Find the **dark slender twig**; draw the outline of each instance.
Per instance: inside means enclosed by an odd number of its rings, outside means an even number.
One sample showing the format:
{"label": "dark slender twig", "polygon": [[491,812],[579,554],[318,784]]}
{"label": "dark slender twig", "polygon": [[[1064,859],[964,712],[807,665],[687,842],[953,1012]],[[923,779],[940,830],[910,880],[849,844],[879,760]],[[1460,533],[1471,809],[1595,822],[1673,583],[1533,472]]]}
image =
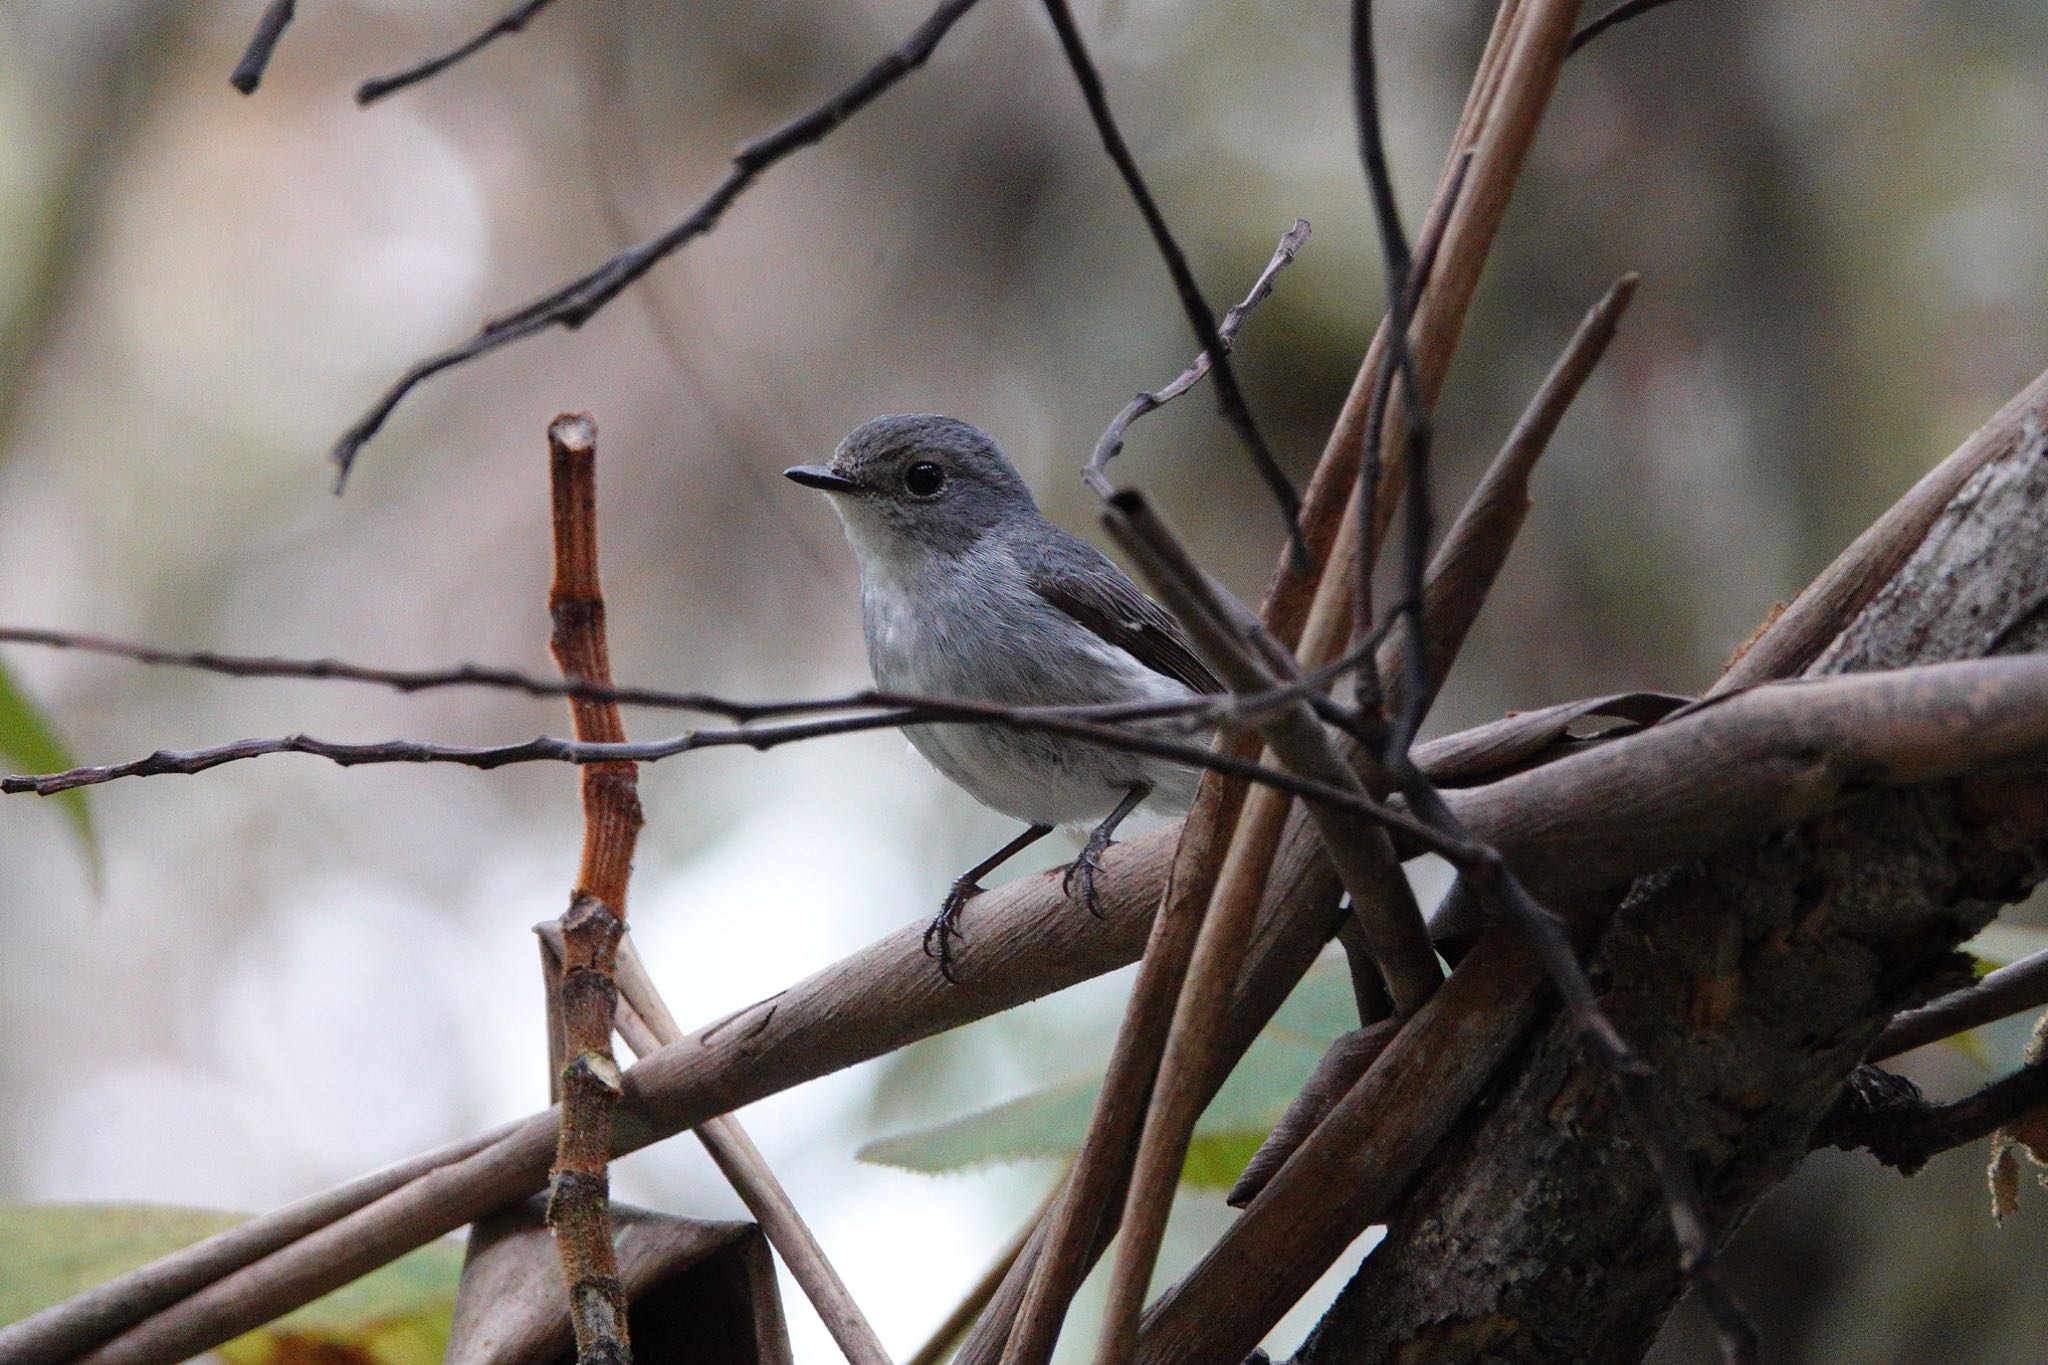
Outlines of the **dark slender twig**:
{"label": "dark slender twig", "polygon": [[1671,0],[1624,0],[1611,9],[1587,24],[1574,35],[1569,46],[1567,55],[1575,54],[1607,30],[1668,4]]}
{"label": "dark slender twig", "polygon": [[1300,499],[1257,428],[1228,357],[1229,345],[1220,335],[1218,323],[1112,115],[1103,83],[1065,0],[1044,0],[1044,5],[1108,156],[1116,167],[1143,218],[1172,279],[1178,298],[1204,352],[1212,358],[1219,407],[1245,446],[1257,470],[1280,507],[1297,567],[1305,570],[1311,559],[1299,525]]}
{"label": "dark slender twig", "polygon": [[739,148],[726,175],[685,218],[652,239],[617,254],[601,266],[484,325],[471,339],[417,362],[338,440],[330,456],[337,467],[336,488],[344,485],[356,456],[412,390],[434,375],[556,326],[573,330],[582,325],[659,262],[714,227],[726,209],[770,166],[822,139],[923,64],[948,32],[979,0],[943,0],[905,42],[822,103]]}
{"label": "dark slender twig", "polygon": [[[1410,311],[1408,292],[1414,267],[1394,195],[1379,114],[1371,0],[1353,0],[1352,49],[1353,89],[1359,144],[1382,250],[1387,301],[1388,372],[1399,380],[1405,412],[1407,489],[1401,609],[1408,618],[1413,649],[1403,656],[1409,668],[1403,705],[1386,738],[1389,751],[1405,754],[1419,729],[1426,693],[1423,597],[1431,519],[1427,464],[1432,437],[1430,408],[1422,390],[1409,337]],[[1369,602],[1369,586],[1362,581],[1372,573],[1372,558],[1363,552],[1370,539],[1361,537],[1356,599]],[[1369,533],[1373,508],[1361,495],[1357,511]],[[1382,401],[1379,417],[1383,421],[1388,403]]]}
{"label": "dark slender twig", "polygon": [[295,0],[272,0],[260,18],[257,26],[243,54],[230,76],[230,84],[245,96],[253,94],[259,86],[284,31],[295,15]]}
{"label": "dark slender twig", "polygon": [[528,22],[551,4],[554,0],[526,0],[459,46],[393,74],[364,81],[357,89],[355,97],[359,106],[366,106],[386,96],[430,78],[469,57],[499,37],[521,32]]}
{"label": "dark slender twig", "polygon": [[[1115,416],[1098,441],[1082,476],[1096,493],[1107,500],[1116,492],[1106,474],[1107,463],[1121,451],[1126,432],[1133,422],[1186,393],[1208,373],[1212,363],[1208,351],[1203,351],[1178,377],[1158,390],[1139,393]],[[1274,253],[1243,300],[1227,313],[1216,331],[1226,349],[1234,346],[1238,332],[1252,310],[1270,294],[1275,279],[1282,269],[1293,261],[1310,234],[1308,220],[1297,219],[1292,229],[1282,236]]]}
{"label": "dark slender twig", "polygon": [[1210,750],[1203,745],[1087,720],[1077,720],[1027,708],[1010,709],[975,703],[940,702],[927,707],[747,728],[690,731],[661,740],[612,743],[585,742],[552,736],[494,746],[458,746],[406,739],[360,743],[327,741],[303,734],[247,739],[190,751],[159,750],[142,758],[121,763],[82,766],[57,773],[0,777],[0,794],[48,795],[125,778],[196,774],[229,763],[288,752],[320,757],[343,767],[397,763],[456,765],[488,770],[520,763],[559,762],[577,765],[657,761],[706,748],[746,747],[761,751],[804,740],[914,724],[987,723],[1066,736],[1268,784],[1297,797],[1328,802],[1367,816],[1449,858],[1461,847],[1406,813],[1332,785]]}
{"label": "dark slender twig", "polygon": [[[1376,371],[1367,407],[1354,512],[1359,560],[1352,587],[1354,631],[1365,631],[1373,620],[1372,577],[1378,562],[1375,533],[1379,487],[1382,474],[1381,451],[1397,366],[1384,359]],[[1458,157],[1443,191],[1441,208],[1431,214],[1410,266],[1405,305],[1410,317],[1420,305],[1473,158],[1469,149]],[[1362,712],[1378,713],[1383,707],[1383,680],[1378,670],[1362,670],[1355,679],[1355,703]],[[1398,602],[1388,614],[1387,629],[1404,615]],[[1391,308],[1383,325],[1389,331],[1389,356],[1392,352],[1393,312]]]}
{"label": "dark slender twig", "polygon": [[[233,677],[355,682],[387,687],[405,693],[470,686],[514,692],[538,698],[561,698],[711,714],[742,723],[801,715],[865,710],[932,711],[941,719],[1005,723],[1005,709],[870,688],[826,698],[749,702],[708,694],[544,677],[498,666],[465,663],[438,669],[385,669],[329,658],[294,658],[180,650],[93,634],[18,627],[0,627],[0,643],[75,650],[122,658],[147,665],[187,668]],[[1360,664],[1370,651],[1357,648],[1324,668],[1263,693],[1065,707],[1019,708],[1022,713],[1096,722],[1175,720],[1190,733],[1220,724],[1255,719],[1266,710],[1323,689]]]}
{"label": "dark slender twig", "polygon": [[1956,1101],[1930,1103],[1907,1079],[1868,1065],[1854,1072],[1834,1108],[1814,1135],[1813,1146],[1834,1146],[1850,1151],[1867,1148],[1878,1161],[1912,1176],[1934,1155],[1981,1139],[2048,1103],[2048,1061],[2033,1061]]}

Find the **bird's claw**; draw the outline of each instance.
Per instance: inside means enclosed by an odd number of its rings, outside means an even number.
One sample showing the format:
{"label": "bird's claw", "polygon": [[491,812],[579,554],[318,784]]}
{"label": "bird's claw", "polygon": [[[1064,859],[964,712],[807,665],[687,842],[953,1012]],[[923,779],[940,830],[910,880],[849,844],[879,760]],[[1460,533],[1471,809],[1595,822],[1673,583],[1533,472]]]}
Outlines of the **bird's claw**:
{"label": "bird's claw", "polygon": [[950,983],[959,984],[952,967],[951,940],[965,937],[957,925],[958,914],[967,901],[983,890],[979,885],[963,877],[955,882],[949,891],[938,914],[923,933],[922,946],[924,954],[937,962],[942,976]]}
{"label": "bird's claw", "polygon": [[1062,890],[1071,899],[1076,898],[1076,884],[1080,889],[1078,897],[1090,914],[1099,919],[1105,917],[1100,907],[1096,886],[1096,875],[1102,871],[1100,859],[1102,852],[1109,847],[1110,840],[1098,841],[1092,837],[1079,855],[1067,867],[1062,878]]}

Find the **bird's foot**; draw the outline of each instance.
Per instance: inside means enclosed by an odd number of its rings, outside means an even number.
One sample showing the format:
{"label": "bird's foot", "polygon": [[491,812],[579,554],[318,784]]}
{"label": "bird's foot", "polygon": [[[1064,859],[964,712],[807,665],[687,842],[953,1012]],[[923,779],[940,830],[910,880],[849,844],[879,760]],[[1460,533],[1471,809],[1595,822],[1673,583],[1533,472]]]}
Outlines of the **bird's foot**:
{"label": "bird's foot", "polygon": [[948,982],[959,984],[952,966],[951,941],[956,938],[965,939],[957,924],[958,916],[965,903],[983,890],[972,878],[963,876],[953,883],[938,914],[926,929],[921,943],[926,956],[936,961],[942,975]]}
{"label": "bird's foot", "polygon": [[1062,878],[1062,889],[1068,897],[1080,899],[1090,914],[1099,919],[1105,917],[1100,907],[1096,886],[1096,877],[1102,870],[1100,857],[1111,846],[1112,840],[1099,830],[1090,836],[1080,854],[1066,868]]}

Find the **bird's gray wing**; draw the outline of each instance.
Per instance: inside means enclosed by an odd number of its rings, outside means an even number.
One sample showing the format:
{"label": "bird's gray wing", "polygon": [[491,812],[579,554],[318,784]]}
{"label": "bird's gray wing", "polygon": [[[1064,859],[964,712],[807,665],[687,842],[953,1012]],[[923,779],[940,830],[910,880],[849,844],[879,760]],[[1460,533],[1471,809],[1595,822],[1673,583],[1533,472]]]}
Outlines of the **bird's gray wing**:
{"label": "bird's gray wing", "polygon": [[1126,651],[1147,668],[1178,681],[1199,694],[1221,694],[1225,689],[1191,647],[1177,620],[1141,592],[1125,574],[1098,551],[1048,524],[1020,555],[1029,585],[1041,598],[1110,644]]}

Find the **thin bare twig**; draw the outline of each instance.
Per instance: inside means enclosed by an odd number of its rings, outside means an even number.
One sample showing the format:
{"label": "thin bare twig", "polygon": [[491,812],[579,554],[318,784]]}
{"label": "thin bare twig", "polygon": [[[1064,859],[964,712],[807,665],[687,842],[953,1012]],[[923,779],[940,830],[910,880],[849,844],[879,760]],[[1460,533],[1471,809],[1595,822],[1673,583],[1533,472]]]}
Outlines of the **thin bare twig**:
{"label": "thin bare twig", "polygon": [[[642,817],[635,764],[614,761],[585,766],[578,775],[585,821],[581,866],[560,926],[562,947],[557,1006],[564,1064],[560,1080],[561,1119],[547,1209],[562,1265],[579,1365],[626,1365],[631,1360],[624,1284],[619,1275],[609,1207],[608,1164],[612,1147],[612,1112],[622,1095],[622,1075],[610,1045],[618,998],[614,975],[617,946],[625,927],[625,900]],[[560,415],[548,426],[555,572],[547,599],[552,622],[551,651],[564,675],[609,681],[610,667],[598,558],[595,479],[595,423],[586,414]],[[624,730],[616,705],[575,700],[570,707],[580,741],[613,744],[624,742]]]}
{"label": "thin bare twig", "polygon": [[[1137,420],[1182,395],[1202,379],[1212,367],[1208,351],[1203,351],[1178,377],[1158,390],[1139,393],[1115,416],[1098,441],[1082,476],[1103,499],[1112,496],[1115,491],[1106,474],[1107,463],[1121,451],[1128,428]],[[1269,295],[1280,270],[1292,263],[1310,235],[1310,225],[1306,219],[1297,219],[1292,229],[1281,237],[1275,252],[1242,301],[1227,312],[1216,332],[1225,349],[1233,347],[1239,330],[1252,311]]]}
{"label": "thin bare twig", "polygon": [[574,330],[582,325],[659,262],[714,227],[728,207],[770,167],[799,150],[815,144],[922,65],[952,28],[979,0],[942,0],[910,37],[838,92],[799,116],[743,145],[732,159],[731,169],[685,218],[652,239],[616,254],[601,266],[484,325],[472,338],[416,363],[338,440],[330,456],[337,467],[336,488],[344,485],[356,455],[413,389],[434,375],[556,326]]}
{"label": "thin bare twig", "polygon": [[393,74],[364,81],[357,89],[355,97],[359,106],[366,106],[386,96],[430,78],[466,59],[499,37],[521,32],[528,22],[551,4],[554,0],[526,0],[472,37],[449,51],[429,58]]}
{"label": "thin bare twig", "polygon": [[1972,985],[1895,1016],[1873,1046],[1868,1059],[1879,1063],[1921,1046],[2018,1013],[2048,1005],[2048,949],[1992,971]]}
{"label": "thin bare twig", "polygon": [[[146,665],[185,668],[233,677],[353,682],[387,687],[404,694],[455,687],[479,687],[528,695],[703,713],[743,723],[781,717],[875,709],[918,711],[933,707],[949,709],[957,704],[946,699],[869,688],[832,697],[753,702],[704,693],[544,677],[505,667],[467,663],[432,669],[386,669],[329,658],[296,658],[182,650],[92,634],[23,627],[0,627],[0,643],[67,649],[122,658]],[[1071,719],[1109,722],[1184,718],[1191,733],[1248,717],[1267,707],[1284,704],[1332,682],[1364,660],[1355,653],[1300,681],[1254,696],[1195,697],[1171,702],[1119,703],[1074,707],[1031,708]],[[960,702],[961,707],[978,708],[980,703]]]}
{"label": "thin bare twig", "polygon": [[295,0],[272,0],[263,13],[245,50],[230,76],[230,84],[245,96],[253,94],[259,86],[284,31],[295,15]]}
{"label": "thin bare twig", "polygon": [[1623,0],[1612,8],[1587,24],[1574,35],[1568,53],[1575,54],[1608,30],[1670,3],[1670,0]]}
{"label": "thin bare twig", "polygon": [[1212,359],[1219,408],[1236,432],[1281,511],[1292,552],[1298,564],[1305,567],[1310,557],[1299,523],[1300,497],[1269,449],[1248,408],[1215,317],[1113,117],[1102,82],[1066,0],[1042,0],[1106,152],[1120,174],[1147,227],[1171,278],[1178,298],[1203,352]]}

